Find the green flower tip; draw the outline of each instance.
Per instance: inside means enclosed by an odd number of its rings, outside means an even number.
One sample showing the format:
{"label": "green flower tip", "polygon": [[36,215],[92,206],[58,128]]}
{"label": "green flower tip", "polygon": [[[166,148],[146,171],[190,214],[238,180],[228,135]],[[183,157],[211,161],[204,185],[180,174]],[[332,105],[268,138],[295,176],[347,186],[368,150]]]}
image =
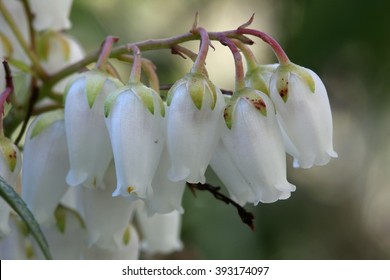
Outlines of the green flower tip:
{"label": "green flower tip", "polygon": [[217,90],[214,84],[206,77],[202,74],[198,73],[188,73],[185,77],[175,83],[169,91],[167,98],[167,104],[169,107],[171,103],[174,96],[181,86],[185,86],[185,91],[189,93],[193,102],[193,103],[198,110],[201,110],[205,96],[205,94],[208,94],[212,101],[209,107],[213,110],[215,108],[217,99]]}
{"label": "green flower tip", "polygon": [[244,88],[233,94],[233,95],[227,104],[224,111],[224,117],[226,125],[230,130],[233,126],[234,118],[234,114],[238,101],[242,99],[252,105],[262,116],[267,117],[267,107],[263,99],[257,92],[257,91],[251,88]]}
{"label": "green flower tip", "polygon": [[0,151],[8,166],[11,172],[13,172],[14,171],[17,164],[17,161],[20,160],[19,151],[17,147],[13,144],[11,140],[1,135],[0,140]]}
{"label": "green flower tip", "polygon": [[128,245],[131,239],[131,234],[129,226],[124,232],[122,239],[123,244],[126,246]]}
{"label": "green flower tip", "polygon": [[60,110],[51,111],[43,114],[39,116],[37,121],[30,134],[30,139],[32,139],[37,136],[52,124],[60,120],[64,120],[64,113],[63,109],[58,109]]}
{"label": "green flower tip", "polygon": [[133,92],[153,116],[155,112],[155,106],[154,101],[156,97],[158,101],[160,106],[160,113],[163,118],[165,115],[165,108],[162,100],[158,93],[152,89],[139,82],[134,83],[130,83],[126,86],[120,88],[114,92],[109,95],[105,101],[104,108],[104,112],[106,119],[109,115],[113,105],[115,104],[116,100],[121,93],[128,92]]}
{"label": "green flower tip", "polygon": [[315,93],[315,82],[313,78],[309,72],[304,68],[300,66],[299,66],[292,63],[285,65],[281,65],[277,68],[277,72],[278,74],[276,87],[279,94],[285,103],[286,102],[287,102],[289,94],[289,82],[290,74],[292,74],[296,75],[306,83],[310,89],[312,93]]}
{"label": "green flower tip", "polygon": [[260,66],[257,67],[253,70],[248,70],[245,77],[245,83],[247,86],[257,90],[261,91],[266,94],[269,95],[268,86],[263,76],[263,71],[265,71],[262,66],[258,65]]}

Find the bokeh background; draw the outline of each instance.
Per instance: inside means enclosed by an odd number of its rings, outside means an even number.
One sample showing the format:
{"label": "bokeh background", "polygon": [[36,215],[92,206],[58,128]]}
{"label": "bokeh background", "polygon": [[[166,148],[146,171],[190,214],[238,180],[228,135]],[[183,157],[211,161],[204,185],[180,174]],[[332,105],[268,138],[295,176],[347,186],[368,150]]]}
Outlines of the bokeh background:
{"label": "bokeh background", "polygon": [[[388,20],[390,2],[381,0],[288,0],[212,0],[164,0],[110,0],[75,0],[71,17],[74,26],[70,31],[83,45],[87,51],[95,50],[107,35],[118,35],[122,43],[171,36],[189,31],[192,25],[196,11],[200,12],[200,25],[211,31],[234,29],[248,20],[252,13],[256,14],[252,27],[267,32],[279,41],[293,62],[312,69],[322,78],[327,88],[333,112],[335,149],[339,155],[338,160],[333,160],[326,166],[305,170],[288,168],[289,181],[297,186],[297,190],[288,201],[246,207],[254,213],[256,230],[252,232],[246,225],[242,224],[234,208],[214,199],[209,193],[198,193],[196,198],[187,190],[184,197],[184,209],[182,237],[185,247],[184,251],[168,256],[157,256],[163,258],[200,259],[390,259],[390,77],[390,34]],[[226,48],[214,43],[216,51],[211,51],[207,61],[210,78],[219,86],[225,89],[233,89],[234,69],[231,56]],[[155,62],[162,84],[169,84],[180,78],[189,70],[191,63],[165,50],[142,54]],[[272,51],[257,38],[253,49],[261,63],[272,63],[276,61]],[[214,184],[220,184],[210,172],[208,177]],[[188,44],[194,51],[198,44]],[[142,256],[149,259],[156,256]],[[287,163],[291,167],[291,157]]]}

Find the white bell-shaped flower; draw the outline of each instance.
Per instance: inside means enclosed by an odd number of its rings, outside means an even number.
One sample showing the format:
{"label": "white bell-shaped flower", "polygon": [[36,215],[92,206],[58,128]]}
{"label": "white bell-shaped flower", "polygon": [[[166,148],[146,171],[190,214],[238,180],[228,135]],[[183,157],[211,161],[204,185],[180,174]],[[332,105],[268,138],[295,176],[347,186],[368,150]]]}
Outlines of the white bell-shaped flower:
{"label": "white bell-shaped flower", "polygon": [[71,186],[76,186],[83,185],[87,187],[94,188],[99,187],[104,188],[103,177],[112,158],[112,152],[110,140],[105,124],[104,117],[104,101],[108,95],[122,85],[120,81],[111,77],[104,73],[98,70],[92,70],[80,75],[80,77],[70,84],[66,95],[65,106],[65,124],[68,147],[70,165],[70,169],[66,178],[67,183]]}
{"label": "white bell-shaped flower", "polygon": [[[28,65],[30,64],[30,60],[19,43],[17,38],[8,24],[0,12],[0,43],[6,51],[7,55],[12,58],[19,60]],[[29,28],[28,19],[25,12],[23,5],[20,1],[16,0],[6,0],[8,1],[3,1],[3,3],[13,19],[21,33],[22,36],[26,42],[30,42],[29,33]],[[1,55],[0,59],[4,59]]]}
{"label": "white bell-shaped flower", "polygon": [[[46,32],[39,37],[38,38],[38,44],[42,50],[40,54],[42,63],[42,66],[48,74],[54,73],[82,59],[85,55],[83,48],[77,40],[71,36],[60,32]],[[72,74],[61,80],[54,86],[54,91],[62,93],[65,89],[67,83],[76,77],[76,74]]]}
{"label": "white bell-shaped flower", "polygon": [[82,197],[84,212],[84,216],[87,232],[87,243],[88,247],[95,245],[104,248],[113,250],[123,247],[123,238],[125,230],[128,226],[132,217],[135,205],[122,197],[112,197],[112,193],[116,185],[115,166],[112,161],[104,178],[104,182],[107,187],[103,190],[99,188],[95,189],[83,188]]}
{"label": "white bell-shaped flower", "polygon": [[[21,170],[22,161],[20,153],[16,145],[13,144],[11,140],[3,136],[0,136],[0,175],[10,186],[15,187],[16,181],[19,174]],[[10,211],[10,207],[7,202],[5,202],[3,198],[0,198],[0,237],[9,233],[10,229],[8,222],[9,218]]]}
{"label": "white bell-shaped flower", "polygon": [[46,224],[54,222],[54,212],[62,197],[69,187],[68,186],[65,179],[69,168],[68,150],[66,141],[65,128],[63,117],[63,111],[59,110],[40,115],[31,124],[28,130],[24,146],[22,169],[22,197],[30,210],[34,215],[39,224]]}
{"label": "white bell-shaped flower", "polygon": [[84,254],[84,259],[91,260],[138,260],[140,251],[139,237],[137,232],[133,226],[129,225],[125,230],[123,235],[123,239],[118,248],[112,249],[102,248],[96,245],[92,245],[91,247],[87,248]]}
{"label": "white bell-shaped flower", "polygon": [[184,211],[181,205],[181,203],[186,184],[184,180],[176,182],[172,182],[172,181],[168,179],[167,174],[168,170],[171,165],[171,161],[169,157],[168,151],[166,147],[164,147],[157,170],[153,179],[152,183],[153,195],[145,200],[144,200],[147,211],[149,216],[150,216],[156,213],[163,214],[169,213],[175,210],[181,213],[185,212]]}
{"label": "white bell-shaped flower", "polygon": [[167,135],[167,145],[172,164],[168,174],[169,179],[176,182],[185,180],[191,183],[205,183],[205,178],[204,174],[210,161],[215,148],[220,138],[220,128],[223,121],[222,115],[224,104],[223,96],[220,90],[213,85],[207,78],[200,74],[190,73],[174,84],[168,94]]}
{"label": "white bell-shaped flower", "polygon": [[105,105],[106,123],[110,136],[116,168],[117,180],[117,187],[112,196],[124,196],[133,199],[141,198],[145,199],[149,197],[153,194],[152,185],[152,181],[157,168],[164,145],[165,111],[164,105],[159,95],[153,90],[138,82],[134,82],[119,90],[108,97]]}
{"label": "white bell-shaped flower", "polygon": [[48,30],[48,29],[57,31],[65,29],[69,29],[71,27],[71,23],[69,19],[70,12],[73,0],[58,0],[54,1],[36,0],[29,0],[29,2],[31,9],[34,14],[34,18],[33,25],[35,30],[38,31]]}
{"label": "white bell-shaped flower", "polygon": [[152,254],[159,253],[168,254],[182,249],[183,245],[180,238],[181,226],[181,219],[182,215],[176,210],[166,214],[154,214],[153,216],[149,217],[146,210],[142,207],[137,208],[136,215],[140,228],[141,236],[142,236],[141,249],[146,252]]}
{"label": "white bell-shaped flower", "polygon": [[[61,206],[55,210],[55,217],[56,223],[49,225],[42,225],[41,228],[44,235],[47,240],[53,259],[58,260],[74,260],[81,259],[86,246],[85,241],[86,232],[84,222],[77,212]],[[33,240],[33,246],[36,259],[45,259],[35,240]]]}
{"label": "white bell-shaped flower", "polygon": [[211,167],[218,177],[226,187],[229,193],[231,198],[239,204],[243,205],[247,203],[255,203],[256,201],[254,193],[249,184],[247,183],[237,167],[222,141],[222,139],[217,146],[210,163]]}
{"label": "white bell-shaped flower", "polygon": [[9,220],[10,228],[10,232],[5,236],[0,238],[0,260],[24,260],[28,259],[31,255],[32,250],[30,250],[29,245],[30,245],[29,241],[26,237],[27,232],[23,221],[17,216],[11,214]]}
{"label": "white bell-shaped flower", "polygon": [[287,152],[291,154],[294,158],[294,167],[310,168],[314,165],[325,165],[333,158],[337,157],[337,153],[333,150],[333,128],[331,111],[326,89],[320,78],[311,70],[292,64],[279,66],[270,81],[270,95],[276,107],[279,124],[282,128]]}
{"label": "white bell-shaped flower", "polygon": [[[237,93],[237,95],[232,97],[225,110],[225,117],[226,123],[225,130],[223,134],[223,142],[234,163],[253,192],[254,196],[253,202],[256,204],[259,202],[268,203],[277,201],[279,199],[285,199],[289,197],[291,192],[295,190],[295,186],[289,183],[286,178],[286,157],[281,134],[276,118],[275,111],[273,104],[266,94],[249,88],[244,88]],[[244,193],[243,199],[247,199],[248,194]]]}

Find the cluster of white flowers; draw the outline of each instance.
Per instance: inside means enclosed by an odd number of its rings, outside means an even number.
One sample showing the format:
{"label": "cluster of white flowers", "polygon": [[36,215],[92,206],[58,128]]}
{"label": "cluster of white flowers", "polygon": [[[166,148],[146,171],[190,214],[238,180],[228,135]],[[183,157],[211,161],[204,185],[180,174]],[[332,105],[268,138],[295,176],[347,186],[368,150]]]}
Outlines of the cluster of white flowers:
{"label": "cluster of white flowers", "polygon": [[[55,259],[86,259],[93,258],[138,259],[140,248],[150,253],[168,253],[182,248],[180,232],[183,209],[181,204],[186,182],[206,184],[205,172],[209,165],[225,185],[232,199],[241,205],[248,203],[267,203],[289,198],[295,187],[286,180],[286,152],[294,157],[294,167],[308,168],[314,165],[323,165],[338,155],[333,151],[332,136],[332,117],[325,87],[317,75],[310,70],[290,63],[271,65],[259,65],[256,71],[247,71],[246,85],[231,96],[225,96],[202,71],[191,71],[171,87],[165,100],[153,89],[143,84],[137,79],[132,79],[125,85],[98,67],[63,80],[54,87],[55,92],[64,92],[64,108],[38,115],[30,125],[25,137],[22,161],[17,147],[3,135],[0,139],[0,175],[13,187],[21,169],[22,197],[40,225],[47,239]],[[70,27],[69,14],[72,0],[50,4],[46,1],[30,0],[31,9],[35,14],[33,27],[39,32],[46,51],[42,57],[44,69],[51,74],[85,56],[77,41],[59,31]],[[10,214],[9,206],[0,199],[0,258],[41,258],[40,252],[20,228],[20,221]],[[11,31],[1,29],[0,55],[29,61],[7,52],[7,46],[19,46]],[[23,25],[28,24],[19,1],[7,1],[7,6],[13,15],[19,14]],[[22,28],[27,42],[28,32]],[[41,100],[42,106],[51,100]],[[138,229],[132,225],[137,220]]]}

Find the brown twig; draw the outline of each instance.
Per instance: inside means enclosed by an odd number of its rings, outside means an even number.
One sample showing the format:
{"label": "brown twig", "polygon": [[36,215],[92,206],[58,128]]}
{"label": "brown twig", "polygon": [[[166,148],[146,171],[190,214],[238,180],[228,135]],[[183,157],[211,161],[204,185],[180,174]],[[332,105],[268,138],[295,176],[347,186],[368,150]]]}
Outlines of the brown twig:
{"label": "brown twig", "polygon": [[213,186],[209,184],[202,184],[198,183],[196,184],[187,182],[187,185],[190,189],[192,193],[196,196],[196,190],[204,191],[208,191],[209,192],[218,200],[222,201],[227,204],[229,205],[230,204],[236,208],[242,222],[248,225],[251,229],[253,231],[255,230],[253,222],[254,218],[254,215],[250,212],[228,197],[220,192],[221,188],[217,186]]}

